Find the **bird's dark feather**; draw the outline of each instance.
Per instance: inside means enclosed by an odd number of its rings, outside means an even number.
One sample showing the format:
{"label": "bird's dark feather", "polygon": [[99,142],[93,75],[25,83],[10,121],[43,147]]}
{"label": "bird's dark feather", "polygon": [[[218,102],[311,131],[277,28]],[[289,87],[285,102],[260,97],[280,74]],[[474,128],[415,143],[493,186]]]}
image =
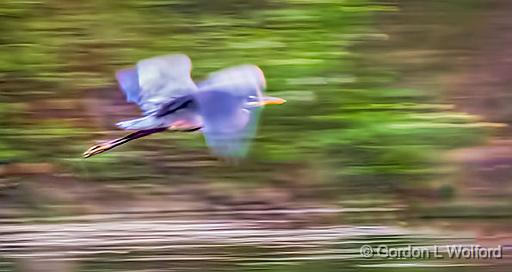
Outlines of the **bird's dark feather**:
{"label": "bird's dark feather", "polygon": [[171,114],[181,109],[191,107],[193,103],[195,103],[193,98],[192,95],[186,95],[177,98],[166,103],[161,106],[156,113],[156,117],[161,117],[166,115]]}

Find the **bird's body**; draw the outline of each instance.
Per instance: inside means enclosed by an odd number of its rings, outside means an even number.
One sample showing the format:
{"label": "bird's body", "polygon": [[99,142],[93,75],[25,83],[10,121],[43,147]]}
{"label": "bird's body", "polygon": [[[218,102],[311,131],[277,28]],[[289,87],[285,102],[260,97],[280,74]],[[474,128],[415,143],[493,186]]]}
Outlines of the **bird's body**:
{"label": "bird's body", "polygon": [[144,117],[117,123],[118,128],[137,131],[122,138],[114,140],[92,147],[84,153],[84,157],[89,157],[106,151],[126,142],[168,129],[178,131],[190,131],[201,130],[205,136],[207,143],[216,155],[224,157],[241,157],[246,154],[250,140],[254,135],[261,106],[268,104],[279,104],[284,103],[283,99],[263,96],[263,90],[266,86],[264,75],[258,67],[253,65],[242,65],[221,70],[211,74],[206,80],[196,85],[190,77],[191,67],[191,60],[185,55],[178,54],[156,57],[139,61],[135,67],[119,71],[116,75],[121,89],[125,94],[128,102],[136,103],[144,113]]}

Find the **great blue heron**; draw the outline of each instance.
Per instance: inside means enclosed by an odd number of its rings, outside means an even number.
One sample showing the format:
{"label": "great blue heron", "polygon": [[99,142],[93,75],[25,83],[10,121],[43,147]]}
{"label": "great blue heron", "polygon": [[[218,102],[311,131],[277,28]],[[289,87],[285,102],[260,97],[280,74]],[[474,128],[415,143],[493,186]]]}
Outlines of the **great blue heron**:
{"label": "great blue heron", "polygon": [[143,112],[144,116],[140,118],[117,123],[118,128],[136,131],[126,136],[99,144],[88,149],[83,155],[87,158],[104,152],[125,143],[151,134],[168,130],[175,131],[192,131],[199,130],[204,134],[207,143],[215,155],[223,157],[241,157],[246,155],[250,141],[255,132],[260,111],[263,106],[270,104],[282,104],[286,100],[262,95],[267,84],[263,72],[256,65],[243,65],[227,68],[210,74],[206,80],[196,85],[190,75],[192,66],[189,58],[183,53],[156,57],[139,61],[134,67],[118,71],[116,77],[121,89],[124,93],[128,102],[136,103]]}

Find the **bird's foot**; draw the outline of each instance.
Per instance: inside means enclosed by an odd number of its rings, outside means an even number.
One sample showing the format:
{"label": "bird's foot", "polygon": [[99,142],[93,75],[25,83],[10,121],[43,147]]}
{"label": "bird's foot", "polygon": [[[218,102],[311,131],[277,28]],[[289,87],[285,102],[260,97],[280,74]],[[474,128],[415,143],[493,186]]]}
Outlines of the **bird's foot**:
{"label": "bird's foot", "polygon": [[86,151],[82,154],[84,158],[88,158],[93,156],[104,152],[110,149],[111,149],[112,146],[109,141],[105,143],[101,143],[97,145],[95,145],[91,147]]}

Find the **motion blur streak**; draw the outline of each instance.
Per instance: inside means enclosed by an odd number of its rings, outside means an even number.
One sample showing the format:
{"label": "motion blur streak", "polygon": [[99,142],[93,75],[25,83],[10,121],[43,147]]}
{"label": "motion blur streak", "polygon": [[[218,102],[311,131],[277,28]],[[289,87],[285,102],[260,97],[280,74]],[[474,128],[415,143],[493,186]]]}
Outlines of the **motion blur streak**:
{"label": "motion blur streak", "polygon": [[[510,271],[512,232],[512,143],[511,132],[512,32],[512,0],[438,0],[320,0],[144,0],[80,1],[46,0],[29,1],[3,0],[0,6],[0,271],[32,272],[147,271],[395,271],[406,266],[408,271]],[[92,143],[101,144],[103,140],[124,135],[114,124],[139,117],[146,109],[127,103],[116,82],[116,71],[128,69],[140,60],[179,52],[193,59],[191,81],[204,82],[212,72],[245,63],[258,65],[266,76],[266,96],[283,98],[288,103],[267,109],[252,132],[251,148],[241,148],[245,160],[221,159],[226,145],[204,141],[201,131],[193,133],[156,133],[86,160],[80,156]],[[504,245],[503,260],[427,259],[365,259],[360,256],[361,245],[395,247],[476,244],[489,248]],[[208,144],[218,148],[212,155],[207,149]]]}

